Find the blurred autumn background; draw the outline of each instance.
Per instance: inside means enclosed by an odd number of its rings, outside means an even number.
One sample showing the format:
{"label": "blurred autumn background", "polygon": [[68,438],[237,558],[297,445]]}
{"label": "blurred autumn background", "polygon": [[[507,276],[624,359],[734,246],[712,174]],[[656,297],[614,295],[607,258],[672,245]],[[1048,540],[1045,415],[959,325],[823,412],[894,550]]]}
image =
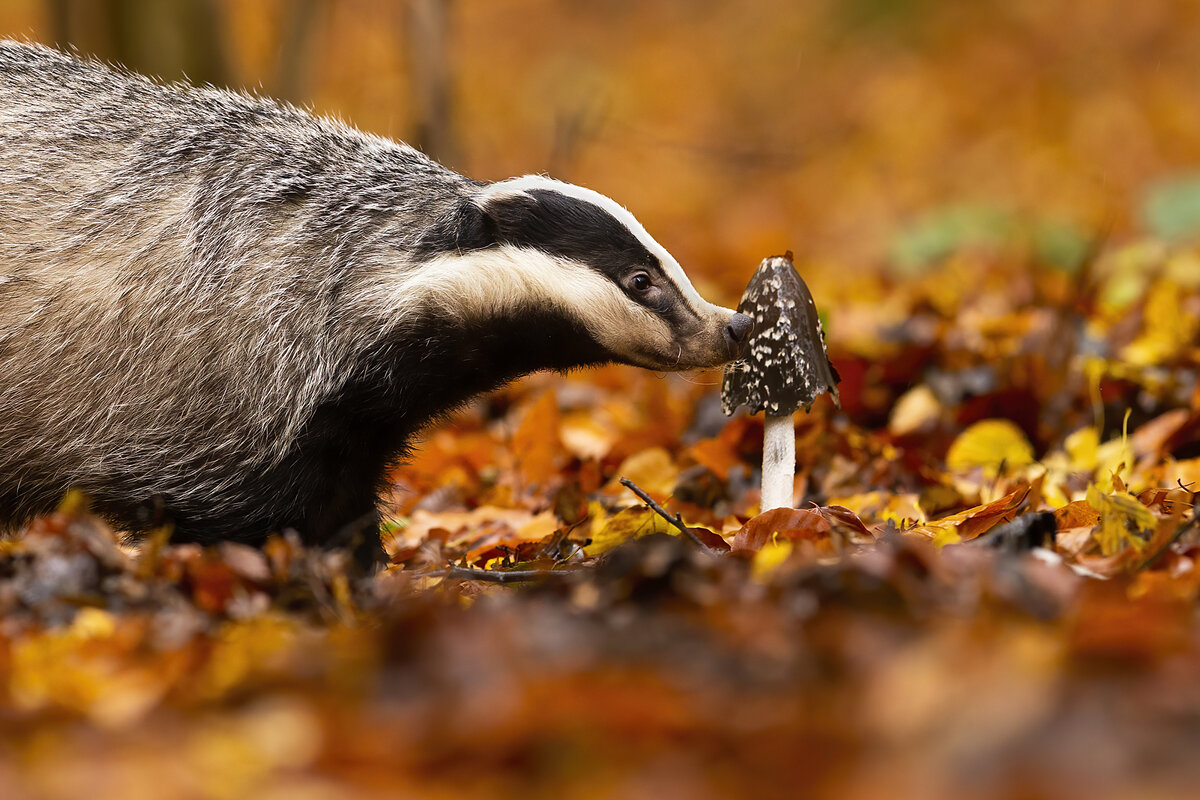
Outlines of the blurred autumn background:
{"label": "blurred autumn background", "polygon": [[[1182,0],[756,0],[8,0],[0,5],[0,35],[66,45],[153,75],[251,89],[413,144],[480,180],[540,171],[600,190],[628,206],[682,263],[706,297],[733,306],[761,258],[791,249],[823,315],[831,357],[843,376],[841,410],[824,398],[797,419],[797,510],[757,514],[761,421],[719,414],[719,375],[657,376],[622,367],[524,380],[432,429],[411,462],[395,471],[385,574],[356,582],[337,555],[305,550],[284,534],[261,550],[170,545],[169,531],[131,548],[75,498],[0,547],[0,796],[17,798],[260,797],[1191,797],[1200,774],[1200,639],[1194,487],[1200,479],[1200,250],[1200,5]],[[617,482],[626,476],[700,532],[714,553],[693,546]]]}

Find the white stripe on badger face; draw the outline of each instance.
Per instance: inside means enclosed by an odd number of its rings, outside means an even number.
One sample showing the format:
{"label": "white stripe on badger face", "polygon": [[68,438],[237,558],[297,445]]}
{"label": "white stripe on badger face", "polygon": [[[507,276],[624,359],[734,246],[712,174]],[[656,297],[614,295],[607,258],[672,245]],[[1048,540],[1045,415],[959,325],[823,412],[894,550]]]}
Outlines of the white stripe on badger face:
{"label": "white stripe on badger face", "polygon": [[360,300],[384,312],[393,323],[402,324],[406,312],[434,305],[452,317],[473,321],[488,320],[530,308],[559,309],[564,317],[581,323],[600,345],[616,355],[644,362],[646,350],[655,350],[656,366],[674,356],[673,333],[665,320],[639,304],[632,302],[613,281],[582,263],[552,257],[538,250],[503,245],[492,248],[460,254],[444,254],[418,266],[407,265],[400,270],[371,283],[371,295]]}
{"label": "white stripe on badger face", "polygon": [[602,209],[627,228],[660,262],[666,275],[677,285],[683,295],[701,315],[721,308],[704,300],[694,288],[683,269],[664,247],[654,240],[632,213],[610,198],[594,190],[539,175],[527,175],[497,182],[485,188],[479,197],[484,201],[491,198],[523,194],[533,190],[544,190],[553,191],[594,205]]}

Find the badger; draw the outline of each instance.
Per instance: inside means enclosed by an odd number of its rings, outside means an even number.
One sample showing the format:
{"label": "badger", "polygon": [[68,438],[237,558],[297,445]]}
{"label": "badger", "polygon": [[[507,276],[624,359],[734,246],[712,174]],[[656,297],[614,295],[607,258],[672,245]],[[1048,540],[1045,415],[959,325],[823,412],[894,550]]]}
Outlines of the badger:
{"label": "badger", "polygon": [[463,177],[408,146],[273,100],[215,88],[166,83],[38,45],[0,41],[0,518],[9,526],[52,508],[70,488],[86,492],[95,509],[132,534],[168,520],[178,540],[263,542],[270,533],[293,529],[308,543],[334,547],[358,540],[370,559],[379,555],[377,505],[389,466],[404,458],[421,428],[478,395],[528,373],[616,362],[663,372],[713,367],[735,358],[751,320],[701,298],[677,262],[624,207],[594,191],[535,174],[489,183]]}

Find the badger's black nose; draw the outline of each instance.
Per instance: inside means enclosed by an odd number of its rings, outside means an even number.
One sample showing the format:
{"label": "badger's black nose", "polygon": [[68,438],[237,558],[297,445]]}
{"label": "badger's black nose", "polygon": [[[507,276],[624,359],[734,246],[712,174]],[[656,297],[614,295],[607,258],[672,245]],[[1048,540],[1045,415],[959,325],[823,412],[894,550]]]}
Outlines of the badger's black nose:
{"label": "badger's black nose", "polygon": [[736,312],[724,328],[724,337],[731,353],[739,354],[743,352],[749,336],[752,325],[752,321],[749,316]]}

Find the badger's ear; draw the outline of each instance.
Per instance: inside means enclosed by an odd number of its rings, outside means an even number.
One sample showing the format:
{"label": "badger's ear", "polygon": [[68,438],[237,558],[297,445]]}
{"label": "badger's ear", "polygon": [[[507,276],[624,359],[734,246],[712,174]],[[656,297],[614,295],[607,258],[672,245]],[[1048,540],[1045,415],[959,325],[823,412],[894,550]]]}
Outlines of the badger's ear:
{"label": "badger's ear", "polygon": [[454,213],[454,225],[456,233],[455,248],[462,252],[488,248],[498,243],[495,225],[486,209],[471,199],[463,199],[458,204]]}
{"label": "badger's ear", "polygon": [[430,258],[446,254],[459,254],[492,247],[498,242],[495,225],[485,210],[474,199],[464,198],[450,208],[444,216],[421,237],[415,248],[418,258]]}

